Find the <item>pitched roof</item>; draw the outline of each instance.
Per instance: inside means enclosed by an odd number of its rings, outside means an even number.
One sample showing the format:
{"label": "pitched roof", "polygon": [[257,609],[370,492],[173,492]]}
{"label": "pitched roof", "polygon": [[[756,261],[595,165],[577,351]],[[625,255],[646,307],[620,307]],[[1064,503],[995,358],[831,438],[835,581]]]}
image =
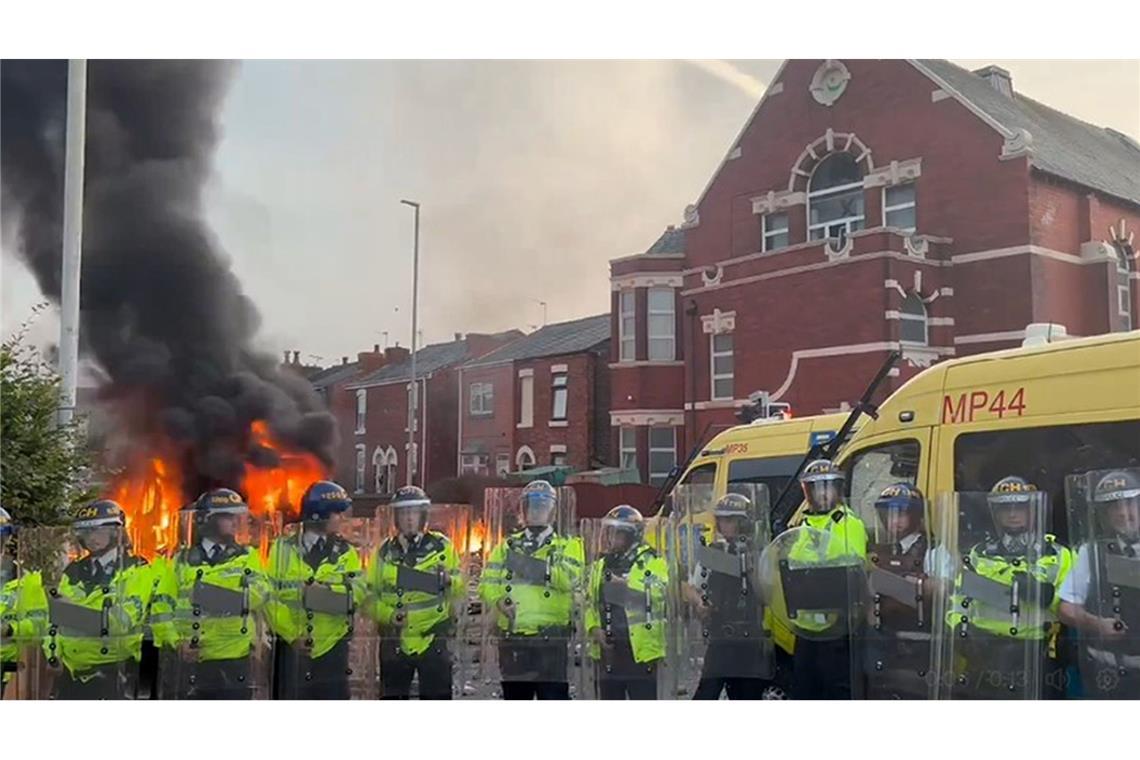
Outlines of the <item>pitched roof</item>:
{"label": "pitched roof", "polygon": [[308,379],[312,386],[318,389],[327,387],[351,378],[356,375],[359,370],[358,361],[349,363],[336,365],[323,369],[311,375]]}
{"label": "pitched roof", "polygon": [[1026,130],[1031,138],[1029,159],[1032,166],[1042,171],[1135,203],[1140,204],[1140,145],[1118,132],[1084,122],[1014,91],[1011,97],[1001,93],[980,76],[945,60],[924,60],[916,62],[942,80],[970,103],[1012,135],[1019,130]]}
{"label": "pitched roof", "polygon": [[548,325],[483,356],[466,363],[464,367],[484,366],[512,361],[559,355],[578,353],[594,347],[610,338],[610,314],[606,313],[576,320]]}
{"label": "pitched roof", "polygon": [[[416,354],[416,369],[417,377],[422,377],[439,370],[458,364],[468,358],[468,343],[465,339],[445,343],[430,345],[418,350]],[[410,358],[401,362],[385,366],[349,385],[349,389],[386,384],[411,380],[411,363]],[[516,330],[496,334],[491,337],[504,338]]]}
{"label": "pitched roof", "polygon": [[685,244],[684,230],[669,226],[646,252],[647,255],[675,253],[685,253]]}

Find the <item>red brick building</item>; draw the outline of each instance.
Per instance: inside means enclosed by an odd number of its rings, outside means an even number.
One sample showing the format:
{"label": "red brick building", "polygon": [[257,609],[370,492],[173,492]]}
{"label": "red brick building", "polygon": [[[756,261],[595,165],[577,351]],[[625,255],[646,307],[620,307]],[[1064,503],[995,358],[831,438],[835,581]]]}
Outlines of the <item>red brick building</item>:
{"label": "red brick building", "polygon": [[461,474],[497,474],[545,465],[566,465],[582,471],[612,463],[609,418],[610,394],[608,365],[611,315],[601,315],[547,326],[504,347],[462,365],[458,392],[459,418],[457,464]]}
{"label": "red brick building", "polygon": [[[409,349],[398,347],[387,348],[383,353],[361,354],[357,359],[362,371],[327,394],[330,408],[336,416],[341,435],[341,445],[336,476],[341,483],[358,494],[386,495],[408,482],[409,393],[411,366]],[[521,332],[513,330],[492,335],[475,334],[459,335],[451,342],[426,346],[416,352],[416,382],[418,394],[412,481],[419,486],[456,475],[457,419],[457,367],[464,362],[492,351],[522,336]]]}
{"label": "red brick building", "polygon": [[1138,327],[1138,278],[1133,231],[1140,227],[1140,145],[1120,133],[1080,121],[1018,94],[1008,73],[994,66],[973,73],[945,61],[861,60],[786,61],[679,229],[670,228],[647,252],[611,261],[613,443],[622,461],[658,482],[697,439],[735,421],[735,413],[756,391],[790,404],[796,415],[813,414],[854,402],[891,348],[904,352],[885,393],[939,359],[1019,345],[1030,323],[1054,323],[1079,336]]}

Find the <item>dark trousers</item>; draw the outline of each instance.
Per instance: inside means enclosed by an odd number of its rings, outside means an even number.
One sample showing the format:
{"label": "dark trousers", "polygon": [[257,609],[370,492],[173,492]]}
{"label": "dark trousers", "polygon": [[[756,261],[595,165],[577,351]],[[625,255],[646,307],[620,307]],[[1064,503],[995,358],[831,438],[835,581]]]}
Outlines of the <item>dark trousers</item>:
{"label": "dark trousers", "polygon": [[502,681],[503,700],[570,700],[568,682],[546,681]]}
{"label": "dark trousers", "polygon": [[275,651],[274,698],[280,700],[344,700],[350,698],[348,664],[350,639],[342,638],[329,651],[314,659],[297,648],[279,639]]}
{"label": "dark trousers", "polygon": [[603,651],[601,660],[597,666],[597,677],[598,697],[603,700],[657,700],[657,662],[639,663],[634,659],[628,631],[623,629],[615,638],[613,647]]}
{"label": "dark trousers", "polygon": [[499,661],[504,699],[541,699],[562,700],[569,699],[568,666],[568,652],[567,643],[570,629],[552,628],[537,634],[504,636],[499,642]]}
{"label": "dark trousers", "polygon": [[701,678],[693,695],[692,700],[719,700],[722,690],[726,692],[729,700],[757,700],[763,698],[764,689],[771,683],[767,679],[735,677],[714,676]]}
{"label": "dark trousers", "polygon": [[198,700],[249,700],[253,698],[254,686],[251,677],[251,662],[248,656],[243,658],[224,660],[217,660],[194,663],[183,663],[181,667],[190,686],[182,690],[182,698]]}
{"label": "dark trousers", "polygon": [[850,641],[845,637],[839,639],[819,641],[797,637],[794,650],[791,695],[792,700],[835,700],[852,698],[852,669]]}
{"label": "dark trousers", "polygon": [[[1048,644],[1044,641],[1028,641],[993,635],[972,628],[967,637],[959,640],[958,653],[962,656],[951,681],[950,698],[962,700],[1063,699],[1063,668],[1059,662],[1048,658]],[[1036,659],[1032,670],[1026,671],[1026,657]],[[1033,681],[1035,676],[1033,669],[1040,673],[1040,681]]]}
{"label": "dark trousers", "polygon": [[60,700],[104,700],[135,699],[138,681],[137,663],[130,661],[101,666],[85,672],[74,675],[65,667],[61,669],[56,679],[52,698]]}
{"label": "dark trousers", "polygon": [[424,700],[452,700],[453,665],[451,657],[444,642],[438,636],[426,651],[417,655],[398,654],[395,642],[381,644],[380,669],[382,685],[382,699],[410,699],[413,680],[418,674],[419,682],[419,699]]}

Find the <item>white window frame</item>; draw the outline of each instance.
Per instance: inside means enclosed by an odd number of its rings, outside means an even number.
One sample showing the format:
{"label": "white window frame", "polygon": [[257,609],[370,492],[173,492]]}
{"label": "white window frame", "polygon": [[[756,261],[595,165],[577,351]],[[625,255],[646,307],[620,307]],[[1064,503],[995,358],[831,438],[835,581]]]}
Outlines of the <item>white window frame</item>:
{"label": "white window frame", "polygon": [[[912,292],[907,295],[899,310],[900,329],[899,336],[901,344],[916,346],[929,346],[929,315],[927,306],[918,293]],[[903,338],[903,326],[904,322],[917,322],[922,324],[924,338],[922,342],[907,340]],[[910,314],[905,311],[905,305],[912,300],[921,305],[923,315]]]}
{"label": "white window frame", "polygon": [[[732,347],[727,351],[718,351],[716,347],[716,337],[724,337],[733,338],[732,333],[710,334],[710,399],[715,401],[720,400],[732,400],[734,396],[733,388],[734,372],[717,374],[716,369],[716,358],[728,356],[733,358],[733,371],[735,367],[734,351],[735,351],[734,338]],[[728,380],[730,389],[728,395],[718,395],[716,388],[718,380]]]}
{"label": "white window frame", "polygon": [[497,476],[500,476],[511,471],[511,458],[509,452],[498,452],[496,455],[496,462],[495,471]]}
{"label": "white window frame", "polygon": [[354,489],[357,494],[364,493],[367,470],[367,461],[366,446],[363,444],[355,444],[355,476]]}
{"label": "white window frame", "polygon": [[366,430],[367,398],[367,389],[362,388],[356,390],[356,425],[355,434],[364,434]]}
{"label": "white window frame", "polygon": [[[781,248],[786,247],[790,244],[790,215],[785,211],[773,212],[763,216],[762,231],[762,252],[777,250]],[[788,238],[783,245],[777,246],[769,244],[769,240],[780,235],[784,235]],[[770,220],[783,216],[784,226],[780,228],[773,229],[769,227]]]}
{"label": "white window frame", "polygon": [[[829,228],[843,224],[845,236],[853,233],[852,224],[860,223],[859,229],[864,229],[866,222],[866,209],[864,196],[864,206],[862,214],[858,216],[843,217],[819,223],[812,223],[811,213],[815,202],[836,195],[846,194],[853,190],[859,189],[860,194],[864,192],[863,180],[820,190],[813,190],[812,185],[816,171],[830,158],[838,154],[832,153],[820,159],[813,169],[807,185],[808,190],[806,208],[807,234],[808,240],[825,240],[830,238]],[[816,235],[816,231],[822,231],[821,235]]]}
{"label": "white window frame", "polygon": [[[676,446],[676,427],[669,425],[664,426],[650,426],[648,430],[649,460],[649,476],[648,481],[650,485],[660,485],[668,476],[677,463]],[[671,432],[672,448],[653,447],[653,432],[655,430],[667,429]],[[668,468],[663,471],[653,471],[654,453],[670,453],[672,462]]]}
{"label": "white window frame", "polygon": [[488,454],[484,453],[466,453],[461,455],[460,476],[471,474],[472,475],[486,475],[488,472],[490,459]]}
{"label": "white window frame", "polygon": [[[560,421],[568,419],[569,392],[568,381],[568,372],[556,372],[552,373],[551,386],[552,394],[551,421]],[[558,414],[559,399],[561,398],[562,402],[562,415]]]}
{"label": "white window frame", "polygon": [[[672,361],[676,359],[676,297],[674,289],[670,287],[652,287],[647,289],[647,358],[651,361]],[[660,317],[668,316],[669,329],[667,334],[654,334],[652,326],[654,316]],[[668,294],[669,302],[668,311],[660,309],[654,310],[653,305],[653,292]],[[654,355],[654,342],[660,343],[667,340],[670,348],[666,352]]]}
{"label": "white window frame", "polygon": [[519,377],[520,389],[520,414],[518,427],[523,428],[529,428],[533,426],[534,420],[534,379],[533,374]]}
{"label": "white window frame", "polygon": [[[619,291],[618,299],[619,303],[618,325],[619,339],[619,361],[636,361],[636,291],[632,289],[624,289]],[[629,325],[625,325],[628,319]]]}
{"label": "white window frame", "polygon": [[[624,470],[627,469],[639,470],[637,440],[637,427],[624,426],[619,428],[619,467]],[[631,466],[627,467],[627,461],[631,462]],[[625,438],[628,434],[630,441]]]}
{"label": "white window frame", "polygon": [[469,384],[469,416],[476,417],[485,417],[493,415],[494,409],[494,387],[492,382],[475,382]]}
{"label": "white window frame", "polygon": [[537,461],[535,453],[529,446],[523,445],[517,451],[515,457],[515,464],[519,471],[524,470],[531,469],[536,466]]}
{"label": "white window frame", "polygon": [[[891,226],[888,221],[888,216],[892,212],[910,209],[914,209],[915,226],[905,227],[900,227],[897,229],[912,233],[916,231],[917,217],[917,196],[916,185],[912,182],[889,186],[884,186],[882,194],[882,203],[883,213],[882,218],[884,227]],[[910,201],[906,203],[887,206],[887,200],[888,190],[901,188],[910,188],[912,193]]]}

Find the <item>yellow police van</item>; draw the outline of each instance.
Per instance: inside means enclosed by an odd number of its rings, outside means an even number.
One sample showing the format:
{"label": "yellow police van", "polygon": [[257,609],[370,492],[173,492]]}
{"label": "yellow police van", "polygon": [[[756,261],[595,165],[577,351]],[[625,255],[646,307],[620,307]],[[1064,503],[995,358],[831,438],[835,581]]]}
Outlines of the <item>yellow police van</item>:
{"label": "yellow police van", "polygon": [[[988,491],[1000,478],[1014,474],[1025,478],[1047,493],[1053,506],[1051,532],[1066,541],[1065,478],[1074,473],[1140,464],[1140,330],[975,355],[938,363],[910,380],[879,407],[877,420],[866,419],[837,458],[847,474],[848,505],[866,520],[874,520],[873,501],[885,486],[905,480],[923,490],[934,510],[942,493]],[[927,528],[936,530],[939,515],[928,515]]]}

